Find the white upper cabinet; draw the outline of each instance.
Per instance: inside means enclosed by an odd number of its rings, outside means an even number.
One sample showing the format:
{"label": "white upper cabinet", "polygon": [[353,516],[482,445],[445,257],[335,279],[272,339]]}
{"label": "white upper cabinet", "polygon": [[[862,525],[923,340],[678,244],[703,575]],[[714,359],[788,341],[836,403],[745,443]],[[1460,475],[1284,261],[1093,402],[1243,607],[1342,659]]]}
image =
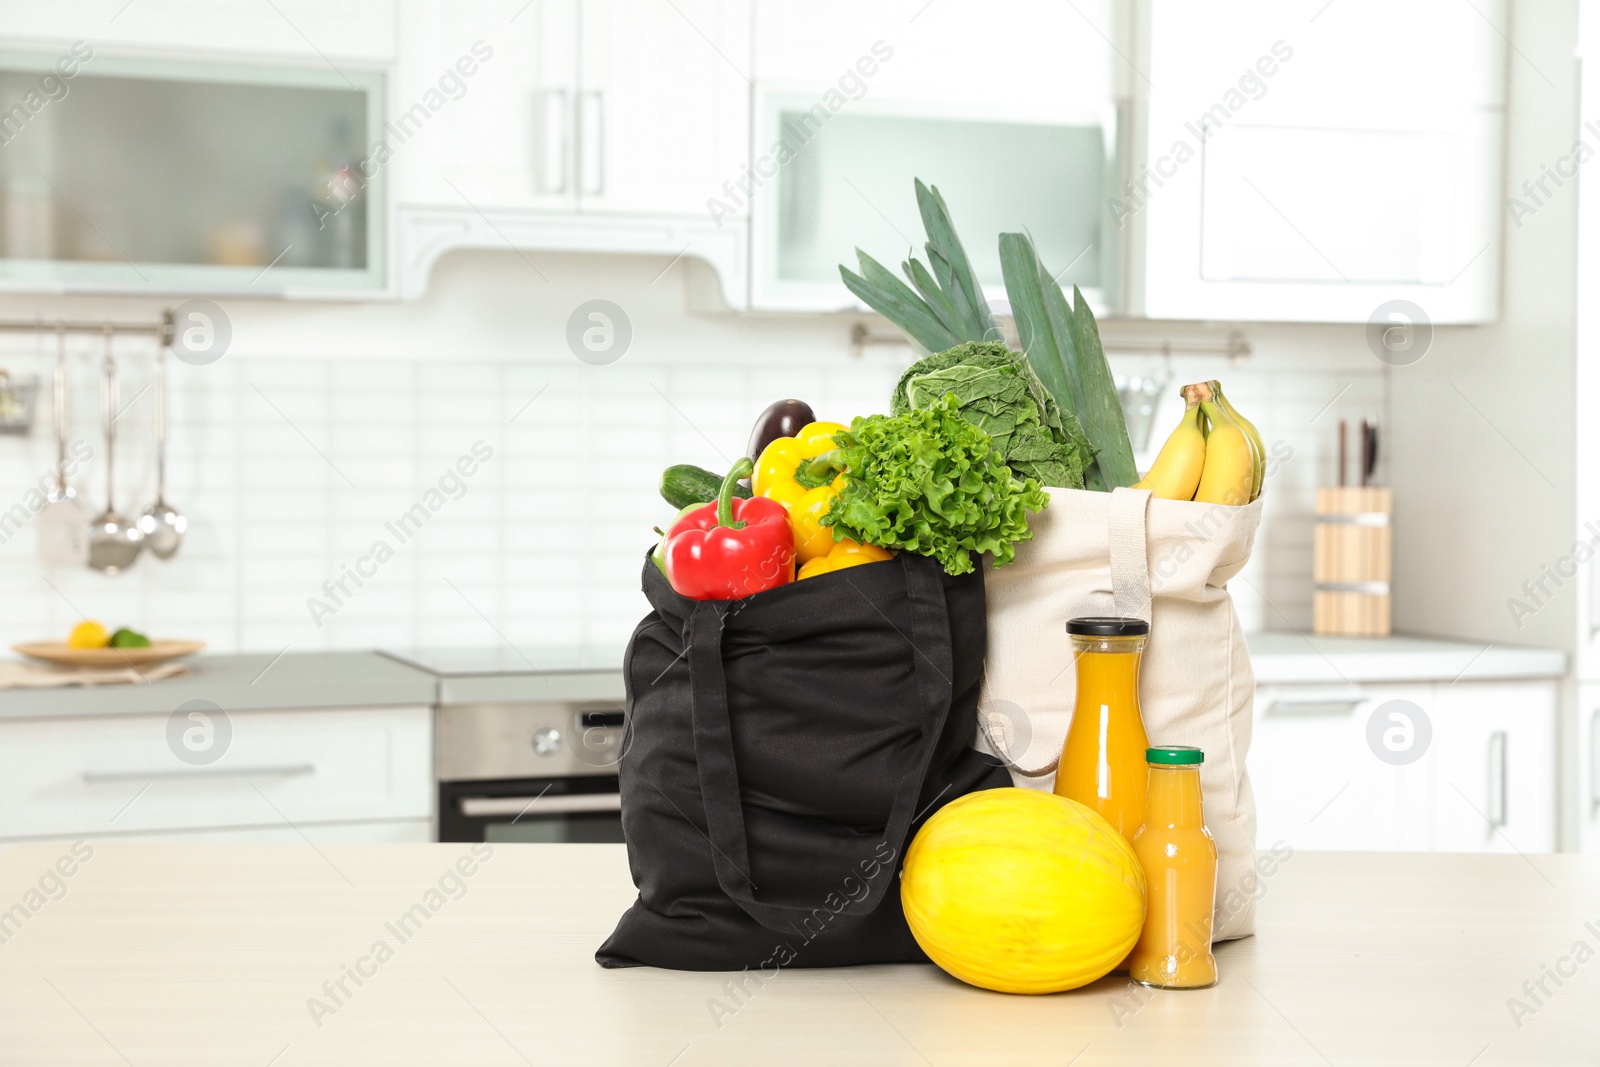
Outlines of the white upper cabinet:
{"label": "white upper cabinet", "polygon": [[722,194],[722,184],[738,178],[748,159],[749,71],[749,5],[735,0],[583,0],[579,6],[579,52],[576,94],[576,181],[580,210],[589,212],[688,213],[709,217],[708,200]]}
{"label": "white upper cabinet", "polygon": [[70,4],[39,0],[0,0],[0,37],[14,43],[68,41],[81,38],[102,49],[216,54],[222,51],[245,55],[308,58],[331,65],[340,58],[384,62],[392,58],[395,50],[395,1],[387,0],[196,0],[74,0]]}
{"label": "white upper cabinet", "polygon": [[1389,300],[1409,300],[1433,323],[1489,322],[1497,314],[1506,48],[1504,3],[1461,4],[1450,0],[1338,0],[1222,0],[1216,3],[1150,0],[1146,135],[1117,211],[1119,223],[1144,237],[1138,259],[1143,292],[1130,309],[1152,318],[1365,322]]}
{"label": "white upper cabinet", "polygon": [[434,0],[407,0],[402,8],[396,124],[415,111],[417,131],[396,153],[399,294],[420,296],[435,261],[452,248],[479,247],[656,254],[698,258],[712,264],[728,306],[746,307],[748,228],[742,218],[721,216],[708,205],[724,183],[737,178],[748,157],[749,9],[743,0],[478,0],[470,4]]}
{"label": "white upper cabinet", "polygon": [[991,296],[1003,297],[997,246],[999,232],[1028,229],[1045,261],[1065,285],[1078,284],[1096,301],[1115,283],[1121,240],[1105,227],[1104,204],[1120,170],[1119,134],[1128,68],[1116,55],[1129,33],[1112,0],[1067,4],[1015,0],[979,5],[902,0],[868,5],[833,0],[805,5],[759,0],[754,4],[755,94],[751,172],[726,195],[727,211],[751,214],[752,305],[774,309],[839,310],[858,306],[839,279],[838,264],[854,265],[857,246],[893,269],[925,240],[912,185],[917,177],[941,190],[976,271]]}
{"label": "white upper cabinet", "polygon": [[506,206],[575,210],[577,192],[573,174],[575,147],[576,8],[572,0],[483,0],[466,5],[439,0],[408,0],[401,9],[399,62],[392,108],[397,198],[401,203],[429,203],[476,210]]}
{"label": "white upper cabinet", "polygon": [[402,123],[411,106],[443,90],[448,99],[405,146],[400,202],[502,209],[696,214],[707,216],[707,203],[724,181],[736,177],[746,157],[748,109],[748,13],[745,5],[724,0],[654,0],[630,5],[614,0],[480,0],[471,4],[421,0],[403,6],[396,110]]}

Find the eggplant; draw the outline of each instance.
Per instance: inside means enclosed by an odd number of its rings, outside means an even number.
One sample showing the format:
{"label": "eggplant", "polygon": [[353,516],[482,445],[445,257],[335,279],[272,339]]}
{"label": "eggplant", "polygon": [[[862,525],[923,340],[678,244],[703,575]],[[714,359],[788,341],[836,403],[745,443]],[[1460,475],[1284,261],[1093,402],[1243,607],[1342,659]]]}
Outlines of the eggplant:
{"label": "eggplant", "polygon": [[793,436],[816,418],[810,406],[801,400],[785,399],[773,403],[763,412],[756,422],[749,440],[748,455],[754,461],[758,459],[762,451],[774,440],[781,437]]}

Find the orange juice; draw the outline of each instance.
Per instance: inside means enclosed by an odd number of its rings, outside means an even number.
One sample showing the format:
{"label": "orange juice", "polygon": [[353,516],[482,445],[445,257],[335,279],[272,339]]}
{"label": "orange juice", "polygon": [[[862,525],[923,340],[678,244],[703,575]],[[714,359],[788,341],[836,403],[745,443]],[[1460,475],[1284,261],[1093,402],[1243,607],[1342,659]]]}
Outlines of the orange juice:
{"label": "orange juice", "polygon": [[1138,692],[1139,666],[1150,626],[1141,619],[1114,617],[1074,618],[1067,623],[1076,667],[1076,700],[1053,791],[1094,809],[1130,840],[1144,821],[1148,773],[1145,755],[1149,743],[1142,720]]}
{"label": "orange juice", "polygon": [[1147,878],[1148,902],[1145,926],[1127,962],[1130,978],[1144,985],[1176,989],[1209,987],[1217,981],[1216,961],[1211,951],[1212,927],[1218,856],[1216,845],[1204,822],[1199,766],[1204,757],[1200,749],[1187,746],[1166,746],[1149,748],[1148,817],[1131,844]]}

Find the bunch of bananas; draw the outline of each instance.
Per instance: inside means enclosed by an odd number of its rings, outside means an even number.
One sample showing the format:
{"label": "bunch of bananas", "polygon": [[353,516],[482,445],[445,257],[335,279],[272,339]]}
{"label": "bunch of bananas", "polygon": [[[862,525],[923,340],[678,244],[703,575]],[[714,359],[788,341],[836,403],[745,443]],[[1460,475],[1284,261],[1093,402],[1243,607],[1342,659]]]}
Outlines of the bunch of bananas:
{"label": "bunch of bananas", "polygon": [[1187,403],[1182,419],[1163,445],[1152,468],[1134,487],[1151,490],[1154,497],[1241,506],[1257,499],[1265,476],[1265,449],[1257,429],[1225,400],[1218,380],[1183,386],[1181,393]]}

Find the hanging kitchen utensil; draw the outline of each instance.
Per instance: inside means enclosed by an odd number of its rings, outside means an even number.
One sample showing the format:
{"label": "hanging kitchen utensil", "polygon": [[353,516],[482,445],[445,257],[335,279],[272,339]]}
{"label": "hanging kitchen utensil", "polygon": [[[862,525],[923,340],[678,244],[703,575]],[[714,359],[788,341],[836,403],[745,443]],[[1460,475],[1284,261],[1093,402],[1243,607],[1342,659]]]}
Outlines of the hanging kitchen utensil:
{"label": "hanging kitchen utensil", "polygon": [[40,563],[45,566],[83,565],[88,559],[89,517],[68,482],[67,461],[70,418],[70,403],[65,331],[57,326],[57,351],[53,382],[53,421],[57,442],[55,483],[35,520],[38,541],[37,552]]}
{"label": "hanging kitchen utensil", "polygon": [[156,500],[139,518],[139,528],[143,535],[145,545],[156,557],[164,560],[172,557],[180,546],[187,524],[187,517],[164,500],[168,422],[168,387],[165,346],[160,346],[156,360],[156,378],[154,399],[155,413],[154,417],[157,471],[157,489]]}
{"label": "hanging kitchen utensil", "polygon": [[105,350],[102,381],[102,398],[106,457],[106,510],[94,519],[90,529],[88,563],[91,568],[110,574],[117,574],[133,564],[142,549],[142,533],[137,524],[131,522],[115,510],[114,482],[115,426],[118,410],[117,374],[112,348],[112,334],[109,325],[105,333]]}
{"label": "hanging kitchen utensil", "polygon": [[0,368],[0,434],[26,435],[32,430],[35,400],[38,389],[37,378],[14,378],[7,369]]}

